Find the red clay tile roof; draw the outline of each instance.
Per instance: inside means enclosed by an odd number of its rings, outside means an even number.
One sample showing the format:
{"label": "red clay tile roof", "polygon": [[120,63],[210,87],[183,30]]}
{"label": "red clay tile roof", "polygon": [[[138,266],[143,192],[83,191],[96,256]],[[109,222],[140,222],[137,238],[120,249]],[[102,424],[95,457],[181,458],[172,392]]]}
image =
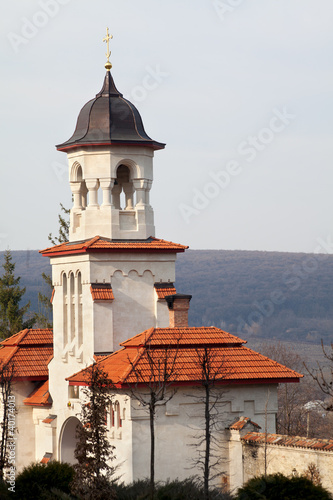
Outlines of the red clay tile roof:
{"label": "red clay tile roof", "polygon": [[[216,375],[216,379],[221,384],[297,382],[302,375],[272,360],[243,346],[243,340],[219,329],[214,327],[186,328],[153,328],[135,336],[121,344],[123,348],[99,361],[100,367],[107,372],[110,379],[119,387],[125,386],[136,383],[146,383],[152,378],[151,359],[155,364],[154,378],[158,377],[156,371],[165,357],[167,352],[168,364],[174,363],[174,368],[172,380],[176,385],[199,383],[202,379],[202,370],[198,359],[207,349],[211,360],[211,369]],[[89,378],[89,367],[68,378],[70,385],[86,385]]]}
{"label": "red clay tile roof", "polygon": [[198,346],[215,345],[241,345],[247,342],[239,338],[216,327],[175,327],[173,328],[152,328],[141,333],[121,343],[120,345],[126,347],[141,347],[149,343],[149,346],[169,346],[173,345],[178,346],[183,345],[200,347]]}
{"label": "red clay tile roof", "polygon": [[40,462],[41,463],[46,464],[50,461],[52,457],[52,453],[45,453],[45,454]]}
{"label": "red clay tile roof", "polygon": [[158,299],[164,299],[166,296],[176,294],[176,289],[173,284],[174,283],[155,283],[154,287],[157,295]]}
{"label": "red clay tile roof", "polygon": [[52,399],[49,393],[48,386],[48,381],[45,381],[38,385],[26,399],[25,397],[24,401],[23,401],[25,405],[37,406],[46,407],[51,407],[52,405]]}
{"label": "red clay tile roof", "polygon": [[251,424],[253,426],[258,428],[259,429],[261,428],[258,424],[254,422],[248,417],[241,416],[239,419],[228,427],[231,430],[240,430],[244,428],[247,424]]}
{"label": "red clay tile roof", "polygon": [[51,414],[41,422],[46,423],[48,424],[53,422],[57,417],[57,415],[51,415]]}
{"label": "red clay tile roof", "polygon": [[12,336],[0,343],[0,361],[6,363],[13,362],[15,371],[14,376],[14,380],[47,380],[48,376],[48,370],[47,366],[53,354],[53,340],[52,329],[26,329]]}
{"label": "red clay tile roof", "polygon": [[98,236],[93,237],[95,238],[78,242],[65,242],[58,245],[41,250],[42,255],[51,257],[55,256],[71,254],[79,254],[93,252],[149,252],[174,253],[183,252],[189,247],[164,240],[151,237],[145,240],[112,240]]}
{"label": "red clay tile roof", "polygon": [[266,442],[272,445],[282,446],[287,447],[297,447],[309,449],[313,449],[323,451],[328,451],[333,452],[333,439],[323,439],[309,438],[297,436],[291,436],[275,434],[266,434],[264,433],[250,432],[241,438],[242,441],[260,444]]}
{"label": "red clay tile roof", "polygon": [[96,283],[91,285],[90,289],[92,297],[94,301],[110,301],[114,300],[113,290],[112,292],[111,284],[96,284]]}

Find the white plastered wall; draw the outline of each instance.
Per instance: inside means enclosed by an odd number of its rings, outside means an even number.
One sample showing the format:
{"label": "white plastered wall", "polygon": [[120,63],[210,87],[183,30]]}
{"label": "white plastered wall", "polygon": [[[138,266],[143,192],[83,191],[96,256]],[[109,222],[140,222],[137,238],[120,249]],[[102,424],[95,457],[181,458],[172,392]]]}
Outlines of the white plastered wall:
{"label": "white plastered wall", "polygon": [[15,453],[16,457],[16,466],[18,471],[31,462],[35,460],[35,428],[33,420],[33,408],[30,406],[24,405],[23,401],[33,390],[37,386],[30,381],[19,381],[14,383],[13,390],[13,394],[15,397],[15,403],[17,412],[15,417],[16,423],[16,427],[18,431],[16,435],[17,440]]}
{"label": "white plastered wall", "polygon": [[[196,442],[195,437],[199,429],[203,429],[204,422],[203,415],[203,406],[192,395],[198,395],[199,388],[189,387],[179,389],[172,399],[165,405],[158,408],[155,423],[156,447],[156,480],[178,479],[186,479],[189,475],[202,474],[198,469],[192,468],[195,457],[196,448],[190,445]],[[128,417],[123,423],[122,432],[122,439],[113,438],[112,442],[116,447],[115,453],[117,457],[116,462],[121,464],[121,471],[126,482],[149,476],[150,444],[150,437],[149,418],[146,410],[132,397]],[[264,425],[266,414],[265,409],[267,393],[267,385],[257,385],[239,386],[235,385],[229,388],[222,387],[223,397],[223,403],[219,408],[220,432],[217,437],[220,443],[219,452],[222,458],[220,469],[220,475],[216,481],[217,486],[222,484],[222,477],[238,474],[234,461],[230,460],[228,443],[229,433],[225,428],[242,416],[249,400],[254,401],[252,415],[248,415],[260,425]],[[267,406],[268,427],[273,432],[275,428],[275,415],[277,404],[277,385],[270,385],[270,400]],[[129,461],[129,449],[132,449],[132,461]]]}

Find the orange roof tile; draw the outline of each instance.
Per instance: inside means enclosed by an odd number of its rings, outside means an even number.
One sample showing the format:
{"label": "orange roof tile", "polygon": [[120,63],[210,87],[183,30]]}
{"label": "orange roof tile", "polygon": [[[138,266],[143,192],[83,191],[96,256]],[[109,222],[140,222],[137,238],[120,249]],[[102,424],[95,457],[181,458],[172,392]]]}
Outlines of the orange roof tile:
{"label": "orange roof tile", "polygon": [[41,461],[39,462],[45,464],[46,464],[50,461],[52,457],[52,453],[45,453]]}
{"label": "orange roof tile", "polygon": [[157,295],[158,299],[164,299],[166,296],[176,294],[176,289],[173,284],[174,283],[155,283],[154,287]]}
{"label": "orange roof tile", "polygon": [[183,252],[189,247],[164,240],[151,237],[145,240],[112,240],[98,236],[93,237],[95,238],[78,242],[65,242],[60,244],[40,251],[44,256],[50,256],[48,257],[77,253],[86,253],[98,251],[113,252],[170,252],[172,253]]}
{"label": "orange roof tile", "polygon": [[110,301],[114,300],[113,290],[112,292],[111,284],[101,284],[93,283],[90,288],[92,297],[94,301],[99,301],[101,300],[106,301]]}
{"label": "orange roof tile", "polygon": [[170,345],[181,346],[186,345],[186,346],[219,345],[223,345],[227,344],[232,345],[240,345],[247,342],[216,327],[175,327],[173,328],[152,328],[141,333],[121,343],[120,345],[126,347],[138,347],[146,345],[149,341],[149,346],[172,346]]}
{"label": "orange roof tile", "polygon": [[310,449],[314,449],[324,451],[328,451],[333,452],[333,439],[325,439],[309,438],[297,436],[291,436],[267,433],[269,434],[254,432],[249,432],[241,438],[241,440],[250,443],[255,443],[260,444],[266,442],[273,445],[288,447],[297,447]]}
{"label": "orange roof tile", "polygon": [[48,369],[47,365],[53,354],[53,342],[52,329],[26,329],[12,336],[0,343],[0,361],[7,363],[11,362],[14,366],[14,380],[24,379],[33,380],[46,380],[48,377]]}
{"label": "orange roof tile", "polygon": [[53,333],[52,329],[25,329],[0,342],[1,345],[6,346],[10,345],[11,346],[22,345],[53,344]]}
{"label": "orange roof tile", "polygon": [[259,429],[261,428],[258,424],[254,422],[248,417],[241,416],[239,419],[228,427],[231,430],[239,430],[243,429],[246,425],[250,424],[253,426],[258,428]]}
{"label": "orange roof tile", "polygon": [[[110,379],[119,386],[137,383],[147,383],[152,377],[151,360],[156,361],[156,371],[160,366],[159,362],[165,358],[166,352],[169,366],[174,363],[172,381],[176,384],[188,384],[199,383],[202,379],[202,370],[199,359],[207,349],[210,357],[211,368],[215,375],[216,380],[223,384],[232,383],[263,383],[298,382],[302,375],[272,360],[243,346],[241,339],[215,327],[159,328],[147,330],[122,343],[123,348],[99,361],[101,368],[108,373]],[[89,367],[68,378],[69,382],[74,385],[86,384],[89,379]],[[157,373],[153,373],[153,377],[158,377]],[[138,381],[138,372],[140,376]]]}
{"label": "orange roof tile", "polygon": [[57,417],[57,415],[50,415],[41,422],[46,423],[48,424],[53,422]]}
{"label": "orange roof tile", "polygon": [[36,406],[40,406],[44,407],[46,406],[51,407],[52,405],[52,399],[49,392],[48,387],[48,380],[44,382],[43,382],[36,387],[27,398],[24,399],[24,404],[27,405]]}

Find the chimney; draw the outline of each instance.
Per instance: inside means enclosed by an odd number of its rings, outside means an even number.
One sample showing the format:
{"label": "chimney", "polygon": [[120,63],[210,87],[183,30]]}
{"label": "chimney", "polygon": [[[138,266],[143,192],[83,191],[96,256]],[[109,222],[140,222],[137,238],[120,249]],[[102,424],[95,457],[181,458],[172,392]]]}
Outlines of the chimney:
{"label": "chimney", "polygon": [[169,311],[169,327],[188,327],[188,312],[192,295],[186,295],[176,293],[178,294],[169,295],[165,297],[168,305]]}

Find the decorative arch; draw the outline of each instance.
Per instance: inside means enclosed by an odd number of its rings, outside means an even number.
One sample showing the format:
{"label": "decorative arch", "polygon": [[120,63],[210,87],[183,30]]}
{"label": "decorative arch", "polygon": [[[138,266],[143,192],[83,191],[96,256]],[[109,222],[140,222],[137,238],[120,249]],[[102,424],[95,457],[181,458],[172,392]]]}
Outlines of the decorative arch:
{"label": "decorative arch", "polygon": [[69,417],[64,423],[60,435],[59,449],[60,451],[60,460],[71,464],[75,464],[76,460],[74,456],[74,453],[77,441],[76,436],[76,432],[77,426],[82,425],[79,420],[75,417]]}
{"label": "decorative arch", "polygon": [[61,286],[65,286],[66,287],[67,282],[67,278],[66,271],[62,271],[60,277],[60,282]]}
{"label": "decorative arch", "polygon": [[139,277],[140,277],[140,275],[138,271],[134,269],[130,269],[132,270],[129,270],[128,274],[127,274],[129,278],[136,279]]}
{"label": "decorative arch", "polygon": [[152,283],[156,280],[154,280],[154,275],[150,269],[143,270],[142,277],[149,282],[153,282]]}
{"label": "decorative arch", "polygon": [[132,180],[135,178],[140,177],[139,172],[139,168],[137,164],[137,163],[130,159],[122,159],[116,164],[115,169],[115,177],[117,176],[117,172],[119,167],[122,165],[126,166],[129,169],[130,173],[130,180]]}
{"label": "decorative arch", "polygon": [[82,168],[79,162],[75,161],[71,168],[70,175],[70,180],[71,182],[75,182],[82,181],[83,179],[83,175]]}

